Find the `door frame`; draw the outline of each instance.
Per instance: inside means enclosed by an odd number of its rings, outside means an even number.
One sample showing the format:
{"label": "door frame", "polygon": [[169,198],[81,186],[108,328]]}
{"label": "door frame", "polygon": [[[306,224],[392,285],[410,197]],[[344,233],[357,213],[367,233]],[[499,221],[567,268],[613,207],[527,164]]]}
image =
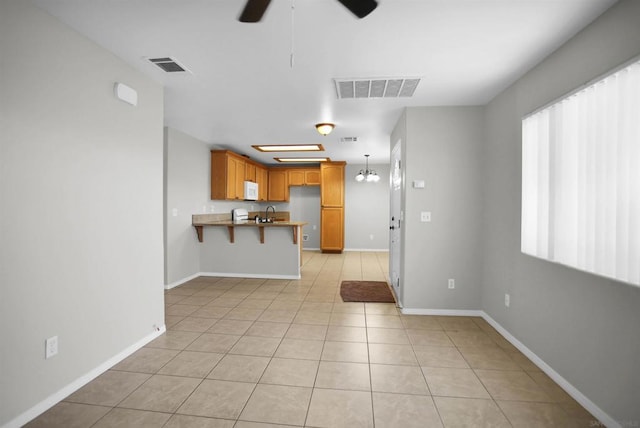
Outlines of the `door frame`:
{"label": "door frame", "polygon": [[389,235],[389,281],[396,296],[398,305],[402,308],[403,294],[403,290],[401,277],[402,255],[402,229],[404,221],[404,214],[402,208],[402,194],[404,186],[404,173],[402,167],[402,154],[401,139],[398,139],[391,151],[390,164],[390,207],[389,224],[390,228]]}

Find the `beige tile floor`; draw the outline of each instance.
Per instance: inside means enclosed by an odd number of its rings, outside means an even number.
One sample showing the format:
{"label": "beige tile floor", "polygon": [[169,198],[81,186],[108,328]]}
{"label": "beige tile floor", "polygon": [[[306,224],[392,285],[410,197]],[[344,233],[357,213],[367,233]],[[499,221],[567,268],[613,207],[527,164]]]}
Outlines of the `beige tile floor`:
{"label": "beige tile floor", "polygon": [[30,423],[29,427],[197,427],[201,428],[334,427],[591,427],[597,425],[592,416],[579,405],[480,317],[403,316],[393,304],[343,303],[339,295],[340,280],[384,280],[387,276],[388,254],[351,252],[339,255],[304,252],[303,279],[294,281],[232,278],[197,278],[165,293],[167,333],[147,345]]}

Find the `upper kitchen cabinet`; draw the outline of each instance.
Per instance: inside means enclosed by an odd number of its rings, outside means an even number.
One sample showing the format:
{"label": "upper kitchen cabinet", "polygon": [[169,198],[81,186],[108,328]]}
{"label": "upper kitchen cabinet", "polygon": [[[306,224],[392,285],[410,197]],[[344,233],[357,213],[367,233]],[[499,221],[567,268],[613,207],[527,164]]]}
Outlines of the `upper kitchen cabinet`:
{"label": "upper kitchen cabinet", "polygon": [[345,184],[344,179],[346,162],[325,162],[320,164],[320,180],[321,184],[320,188],[321,198],[321,223],[320,244],[322,252],[342,252],[344,248],[344,204]]}
{"label": "upper kitchen cabinet", "polygon": [[245,160],[245,179],[246,181],[257,182],[257,166],[254,162],[249,160]]}
{"label": "upper kitchen cabinet", "polygon": [[288,170],[288,180],[289,186],[301,186],[316,185],[320,185],[320,168],[292,168]]}
{"label": "upper kitchen cabinet", "polygon": [[211,153],[211,200],[234,200],[243,199],[244,195],[244,184],[246,172],[246,163],[245,158],[229,151],[223,150],[213,150]]}
{"label": "upper kitchen cabinet", "polygon": [[268,200],[275,202],[284,202],[289,201],[288,172],[286,169],[273,168],[268,170]]}
{"label": "upper kitchen cabinet", "polygon": [[268,171],[266,167],[256,165],[256,182],[258,185],[258,201],[268,201]]}
{"label": "upper kitchen cabinet", "polygon": [[320,166],[321,188],[321,206],[334,207],[344,207],[344,178],[346,162],[323,162]]}

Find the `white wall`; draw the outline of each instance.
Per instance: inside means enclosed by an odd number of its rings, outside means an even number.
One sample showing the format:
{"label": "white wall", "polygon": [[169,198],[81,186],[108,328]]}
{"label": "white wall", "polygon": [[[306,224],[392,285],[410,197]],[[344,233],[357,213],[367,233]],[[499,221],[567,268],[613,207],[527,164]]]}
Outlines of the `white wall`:
{"label": "white wall", "polygon": [[[0,311],[0,423],[19,425],[54,403],[48,399],[113,358],[134,346],[140,346],[155,335],[154,326],[164,325],[163,300],[162,185],[163,95],[161,87],[47,14],[24,1],[0,1],[0,50],[2,54],[0,88],[2,131],[0,135],[0,283],[2,287]],[[138,90],[139,106],[133,107],[113,98],[113,87],[115,81],[123,82]],[[44,360],[44,339],[56,335],[59,339],[59,355]]]}
{"label": "white wall", "polygon": [[[171,284],[189,277],[200,272],[200,249],[196,234],[192,224],[192,214],[210,211],[211,205],[216,206],[210,199],[210,150],[203,142],[171,128],[165,128],[165,169],[164,173],[165,185],[165,284]],[[178,216],[173,216],[175,209]]]}
{"label": "white wall", "polygon": [[[421,107],[417,108],[407,108],[393,133],[391,143],[402,140],[402,162],[405,178],[405,186],[402,205],[404,212],[404,226],[401,230],[402,236],[401,294],[403,306],[408,309],[476,310],[480,307],[481,285],[481,253],[480,248],[482,205],[481,188],[481,153],[483,138],[483,107]],[[431,223],[420,222],[421,211],[431,212]],[[411,183],[415,180],[425,180],[425,188],[412,188]],[[447,283],[450,278],[455,280],[455,289],[450,290]]]}
{"label": "white wall", "polygon": [[356,182],[354,178],[361,169],[365,169],[365,164],[347,164],[345,172],[345,250],[388,250],[389,232],[389,164],[369,164],[370,169],[374,169],[381,178],[379,182],[375,183]]}
{"label": "white wall", "polygon": [[[640,309],[640,288],[602,278],[520,254],[521,152],[521,117],[539,107],[635,56],[640,55],[640,1],[621,1],[512,86],[497,97],[486,108],[486,138],[484,176],[485,213],[482,228],[484,232],[484,266],[482,304],[484,310],[604,411],[622,424],[638,424],[640,420]],[[510,309],[504,306],[504,295],[507,291],[511,297]]]}

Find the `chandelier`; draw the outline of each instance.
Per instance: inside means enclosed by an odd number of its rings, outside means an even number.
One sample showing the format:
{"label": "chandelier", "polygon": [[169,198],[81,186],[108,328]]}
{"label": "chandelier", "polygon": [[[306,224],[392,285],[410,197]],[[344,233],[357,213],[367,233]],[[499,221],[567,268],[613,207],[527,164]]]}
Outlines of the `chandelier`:
{"label": "chandelier", "polygon": [[358,182],[377,182],[381,179],[374,170],[370,170],[368,164],[368,159],[370,155],[365,153],[366,161],[366,169],[364,170],[361,169],[354,179]]}

